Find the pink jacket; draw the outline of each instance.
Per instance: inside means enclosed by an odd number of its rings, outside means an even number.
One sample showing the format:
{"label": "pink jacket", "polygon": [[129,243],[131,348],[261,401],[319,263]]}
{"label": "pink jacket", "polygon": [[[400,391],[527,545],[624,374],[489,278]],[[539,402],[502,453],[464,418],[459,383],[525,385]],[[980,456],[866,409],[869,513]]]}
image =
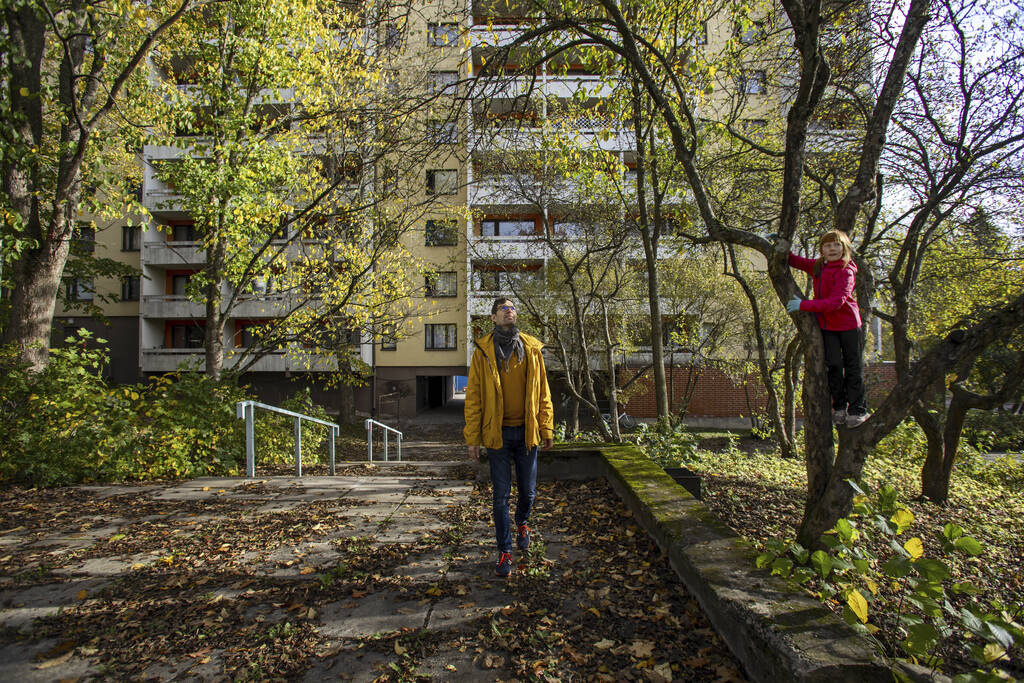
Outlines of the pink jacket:
{"label": "pink jacket", "polygon": [[814,298],[801,301],[800,310],[817,314],[819,326],[823,329],[833,331],[847,331],[861,327],[861,319],[854,289],[857,266],[852,260],[844,266],[842,260],[825,263],[819,276],[814,276],[815,259],[806,258],[790,253],[788,261],[790,266],[806,272],[813,276],[813,288]]}

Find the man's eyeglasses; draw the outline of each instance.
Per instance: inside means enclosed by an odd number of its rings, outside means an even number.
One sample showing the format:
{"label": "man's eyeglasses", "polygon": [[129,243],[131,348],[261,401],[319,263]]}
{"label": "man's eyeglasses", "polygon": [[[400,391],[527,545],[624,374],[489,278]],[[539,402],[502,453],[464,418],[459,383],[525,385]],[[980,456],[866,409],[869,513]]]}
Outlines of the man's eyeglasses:
{"label": "man's eyeglasses", "polygon": [[500,311],[507,312],[514,311],[516,310],[515,306],[511,305],[503,305],[498,307],[499,312]]}

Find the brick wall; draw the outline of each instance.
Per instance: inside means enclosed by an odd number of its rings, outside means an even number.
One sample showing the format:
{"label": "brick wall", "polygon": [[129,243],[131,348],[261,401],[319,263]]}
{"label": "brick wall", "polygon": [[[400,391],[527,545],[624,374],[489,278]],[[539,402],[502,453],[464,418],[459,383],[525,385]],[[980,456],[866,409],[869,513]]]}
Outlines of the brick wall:
{"label": "brick wall", "polygon": [[[693,416],[712,417],[735,417],[749,415],[752,406],[754,410],[763,410],[768,400],[759,378],[756,374],[736,381],[718,369],[707,368],[697,374],[696,385],[687,413]],[[894,365],[890,362],[866,365],[864,373],[869,408],[878,404],[895,381]],[[653,384],[653,372],[647,377],[635,381],[643,388],[624,407],[630,415],[643,418],[653,418],[657,416]],[[673,406],[680,406],[687,382],[693,371],[689,366],[674,367],[672,381]],[[619,373],[623,383],[633,376],[635,369],[625,368]]]}

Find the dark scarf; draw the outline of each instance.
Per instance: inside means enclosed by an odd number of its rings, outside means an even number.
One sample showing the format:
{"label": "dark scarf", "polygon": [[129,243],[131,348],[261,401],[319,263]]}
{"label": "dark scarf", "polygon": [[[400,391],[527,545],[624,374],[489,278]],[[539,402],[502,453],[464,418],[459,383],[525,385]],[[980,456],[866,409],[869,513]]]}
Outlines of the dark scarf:
{"label": "dark scarf", "polygon": [[514,353],[521,364],[525,355],[525,350],[518,328],[514,325],[507,328],[499,326],[495,326],[493,338],[496,355],[499,361],[505,361],[505,370],[509,371],[511,357]]}

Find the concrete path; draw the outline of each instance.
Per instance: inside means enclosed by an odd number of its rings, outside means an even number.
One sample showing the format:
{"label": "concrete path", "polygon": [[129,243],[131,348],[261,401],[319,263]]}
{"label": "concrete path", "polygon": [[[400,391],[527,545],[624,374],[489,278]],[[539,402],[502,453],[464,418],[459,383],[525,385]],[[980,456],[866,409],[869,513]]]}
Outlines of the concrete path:
{"label": "concrete path", "polygon": [[604,483],[543,483],[535,513],[537,542],[508,582],[491,574],[495,556],[488,492],[464,478],[450,478],[450,462],[359,467],[364,474],[332,477],[212,478],[172,484],[79,487],[41,491],[0,490],[0,681],[301,679],[306,680],[511,680],[528,676],[556,681],[568,666],[573,678],[667,681],[685,670],[726,680],[743,680],[738,666],[666,564]]}

